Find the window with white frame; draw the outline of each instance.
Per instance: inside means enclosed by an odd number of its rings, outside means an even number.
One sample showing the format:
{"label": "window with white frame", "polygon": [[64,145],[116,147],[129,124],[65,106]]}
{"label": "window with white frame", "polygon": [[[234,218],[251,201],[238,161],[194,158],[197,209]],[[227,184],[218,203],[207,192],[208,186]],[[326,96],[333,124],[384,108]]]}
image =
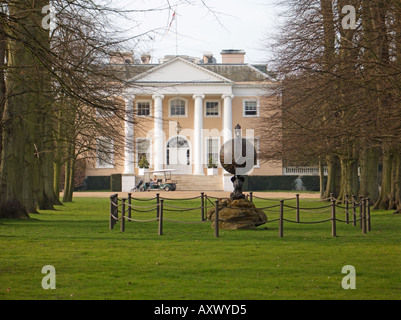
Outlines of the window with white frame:
{"label": "window with white frame", "polygon": [[149,101],[138,101],[137,103],[136,101],[136,105],[137,115],[140,116],[150,116],[151,114],[151,102]]}
{"label": "window with white frame", "polygon": [[220,103],[217,101],[206,101],[205,104],[205,116],[208,117],[219,117],[220,115]]}
{"label": "window with white frame", "polygon": [[137,138],[136,141],[136,155],[137,153],[136,159],[136,163],[139,164],[139,163],[143,157],[144,156],[145,156],[149,164],[151,163],[151,142],[149,139],[143,138]]}
{"label": "window with white frame", "polygon": [[104,137],[100,137],[96,139],[97,145],[97,155],[96,168],[101,169],[107,169],[114,168],[114,144],[112,139],[110,138]]}
{"label": "window with white frame", "polygon": [[259,115],[259,101],[257,100],[244,100],[243,107],[243,116],[246,117],[258,117]]}
{"label": "window with white frame", "polygon": [[206,165],[210,164],[209,163],[209,159],[212,158],[212,163],[217,166],[218,166],[219,162],[219,138],[207,138],[206,141]]}
{"label": "window with white frame", "polygon": [[185,118],[187,115],[186,109],[187,109],[186,105],[186,101],[182,99],[174,99],[170,101],[169,114],[170,117],[184,116]]}

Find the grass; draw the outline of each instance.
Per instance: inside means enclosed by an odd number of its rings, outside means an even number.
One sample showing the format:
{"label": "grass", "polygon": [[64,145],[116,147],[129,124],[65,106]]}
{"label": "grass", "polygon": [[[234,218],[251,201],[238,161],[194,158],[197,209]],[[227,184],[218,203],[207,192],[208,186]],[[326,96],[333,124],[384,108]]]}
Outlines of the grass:
{"label": "grass", "polygon": [[[157,236],[157,222],[145,223],[126,222],[126,233],[119,232],[119,222],[112,231],[108,230],[109,199],[78,198],[72,203],[57,207],[57,211],[44,211],[26,221],[0,220],[0,300],[33,299],[45,300],[50,299],[71,300],[91,299],[192,300],[243,300],[354,299],[401,300],[401,255],[400,242],[401,216],[384,211],[372,212],[372,231],[364,236],[359,227],[338,223],[337,228],[338,237],[332,238],[330,222],[319,224],[302,224],[284,223],[284,238],[278,238],[278,222],[269,223],[255,230],[229,231],[220,230],[220,238],[215,238],[210,222],[202,224],[178,224],[164,221],[164,236]],[[45,275],[40,272],[45,265],[53,265],[56,270],[56,290],[43,290],[40,283]],[[356,270],[356,290],[344,290],[341,285],[344,276],[341,272],[344,265],[353,265]],[[173,220],[200,221],[199,211],[189,213],[165,212],[165,216]],[[329,216],[324,213],[301,213],[301,221],[323,220]],[[185,202],[173,201],[168,203],[175,206],[199,206],[199,200]],[[317,201],[300,200],[303,207],[317,207],[323,204]],[[149,219],[154,217],[154,213],[136,213],[135,219]],[[277,219],[277,213],[268,212],[269,220]],[[257,199],[256,204],[260,207],[270,205]],[[285,217],[294,221],[294,213],[290,212]],[[137,202],[145,206],[150,203]]]}

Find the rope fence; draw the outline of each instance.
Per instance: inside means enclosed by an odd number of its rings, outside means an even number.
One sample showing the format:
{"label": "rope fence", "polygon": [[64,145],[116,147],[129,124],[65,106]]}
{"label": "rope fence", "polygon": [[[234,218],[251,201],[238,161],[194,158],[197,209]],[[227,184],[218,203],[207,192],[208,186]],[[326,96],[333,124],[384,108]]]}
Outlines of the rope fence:
{"label": "rope fence", "polygon": [[[215,212],[214,225],[214,233],[215,237],[219,237],[219,222],[226,222],[219,217],[219,203],[222,198],[209,196],[202,192],[200,196],[189,198],[166,198],[162,197],[157,193],[155,198],[147,199],[132,198],[131,193],[128,193],[128,198],[119,199],[118,194],[110,196],[110,210],[109,229],[112,230],[117,223],[120,222],[120,231],[125,233],[126,222],[145,223],[158,222],[158,235],[163,235],[163,221],[181,224],[200,224],[208,222],[206,215],[209,209],[214,208]],[[331,223],[331,232],[333,237],[337,237],[337,223],[344,223],[348,225],[352,223],[353,226],[357,226],[357,221],[364,235],[371,230],[371,206],[369,198],[359,197],[359,202],[355,196],[345,196],[345,200],[342,203],[332,195],[328,199],[322,199],[330,204],[311,208],[300,206],[300,197],[298,193],[295,198],[281,199],[274,199],[254,196],[252,191],[246,197],[251,203],[255,199],[273,202],[277,202],[277,204],[259,207],[256,207],[269,215],[278,214],[278,218],[270,219],[266,223],[278,222],[279,228],[279,238],[284,237],[284,223],[309,224]],[[174,212],[193,212],[200,211],[200,221],[180,221],[165,217],[165,213]],[[325,214],[329,214],[331,218],[313,221],[301,221],[301,214],[312,214],[310,213]],[[166,203],[169,201],[175,201],[198,200],[200,205],[195,207],[180,207]],[[142,220],[132,218],[137,213],[152,213],[156,214],[154,218]],[[141,203],[155,201],[155,203],[144,206],[135,204],[136,200]],[[288,219],[284,215],[295,214],[295,220]],[[287,203],[295,200],[295,206]],[[344,219],[338,218],[340,214],[344,215]],[[232,207],[226,206],[223,208],[230,208]]]}

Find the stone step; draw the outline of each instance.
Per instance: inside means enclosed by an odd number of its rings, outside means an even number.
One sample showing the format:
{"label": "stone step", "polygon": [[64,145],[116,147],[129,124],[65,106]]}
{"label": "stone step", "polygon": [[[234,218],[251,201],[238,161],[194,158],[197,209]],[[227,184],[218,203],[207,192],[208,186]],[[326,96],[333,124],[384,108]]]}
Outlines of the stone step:
{"label": "stone step", "polygon": [[223,186],[222,177],[220,176],[205,176],[183,175],[176,175],[171,178],[177,183],[177,190],[200,191],[222,190]]}

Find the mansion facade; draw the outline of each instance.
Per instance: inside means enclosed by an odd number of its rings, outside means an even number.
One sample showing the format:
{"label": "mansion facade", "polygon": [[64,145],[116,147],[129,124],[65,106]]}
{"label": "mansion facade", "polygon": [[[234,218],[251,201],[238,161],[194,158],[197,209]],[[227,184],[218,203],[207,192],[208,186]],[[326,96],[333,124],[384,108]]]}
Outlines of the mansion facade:
{"label": "mansion facade", "polygon": [[[250,139],[258,152],[263,143],[262,133],[258,129],[261,119],[268,104],[280,104],[278,100],[269,95],[275,89],[276,84],[267,73],[266,65],[251,65],[245,63],[245,52],[241,50],[222,50],[222,63],[217,63],[212,55],[206,55],[201,59],[184,56],[168,56],[157,64],[151,64],[149,55],[143,55],[140,61],[136,61],[130,56],[111,58],[110,65],[125,72],[129,83],[123,97],[126,110],[126,120],[121,129],[125,131],[125,145],[121,155],[113,157],[111,162],[105,163],[99,159],[87,168],[87,176],[105,176],[115,174],[122,174],[122,191],[126,192],[132,189],[144,176],[139,164],[144,157],[149,164],[149,170],[154,171],[172,169],[174,180],[179,180],[177,190],[199,190],[203,188],[218,190],[232,191],[231,175],[222,168],[219,161],[219,155],[222,145],[233,138],[235,127],[239,124],[242,129],[242,136]],[[254,170],[249,175],[266,176],[283,175],[282,161],[272,162],[264,162],[256,158]],[[207,168],[212,162],[217,167],[212,174]]]}

